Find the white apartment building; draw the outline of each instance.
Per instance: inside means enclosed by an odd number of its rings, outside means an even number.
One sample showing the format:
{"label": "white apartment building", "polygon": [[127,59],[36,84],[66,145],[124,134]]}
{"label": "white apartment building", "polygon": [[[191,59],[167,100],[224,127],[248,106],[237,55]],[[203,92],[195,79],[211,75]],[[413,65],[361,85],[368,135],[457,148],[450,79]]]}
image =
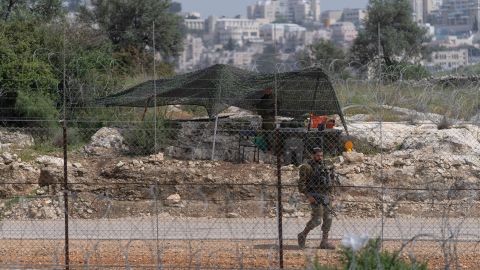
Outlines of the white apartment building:
{"label": "white apartment building", "polygon": [[257,2],[257,4],[253,5],[247,7],[247,17],[250,19],[264,19],[268,22],[272,22],[276,20],[276,18],[279,8],[279,3],[278,1],[270,0],[262,0]]}
{"label": "white apartment building", "polygon": [[461,46],[473,46],[474,40],[474,35],[472,35],[466,38],[462,38],[455,36],[447,36],[434,40],[429,43],[429,46],[433,47],[438,46],[449,48],[455,48]]}
{"label": "white apartment building", "polygon": [[423,0],[423,18],[424,22],[431,22],[431,17],[432,13],[439,10],[442,4],[443,0]]}
{"label": "white apartment building", "polygon": [[331,24],[332,36],[332,41],[343,46],[347,46],[351,45],[358,35],[358,32],[355,26],[352,22],[338,22],[332,25]]}
{"label": "white apartment building", "polygon": [[184,19],[184,24],[187,30],[192,31],[205,31],[206,29],[206,21],[203,19]]}
{"label": "white apartment building", "polygon": [[285,43],[287,37],[290,39],[295,37],[299,38],[303,36],[306,31],[306,28],[296,24],[265,24],[260,27],[260,36],[264,41],[270,42],[275,41],[281,44]]}
{"label": "white apartment building", "polygon": [[424,23],[424,1],[426,0],[410,0],[411,5],[412,9],[412,13],[413,19],[414,21],[420,24]]}
{"label": "white apartment building", "polygon": [[365,9],[351,9],[347,8],[343,10],[341,18],[341,21],[346,22],[351,22],[356,26],[358,26],[362,24],[364,19],[367,17],[367,13]]}
{"label": "white apartment building", "polygon": [[431,61],[426,65],[432,69],[443,70],[448,70],[455,69],[461,67],[469,65],[468,49],[458,49],[456,50],[446,50],[433,52],[431,56]]}
{"label": "white apartment building", "polygon": [[206,49],[201,38],[197,37],[188,34],[184,40],[184,47],[183,51],[180,55],[177,60],[177,71],[183,72],[188,71],[193,68],[197,67],[201,64],[202,60],[202,56]]}
{"label": "white apartment building", "polygon": [[246,19],[221,18],[216,20],[215,30],[218,36],[218,42],[222,44],[228,43],[230,39],[238,43],[242,43],[251,40],[258,40],[260,36],[260,23],[256,20]]}
{"label": "white apartment building", "polygon": [[455,35],[468,33],[473,30],[474,23],[477,22],[477,28],[480,28],[480,0],[444,0],[440,9],[432,17],[432,22],[436,28],[438,34],[451,34]]}
{"label": "white apartment building", "polygon": [[305,21],[320,21],[321,15],[320,0],[259,0],[256,4],[247,7],[247,15],[249,19],[264,19],[268,22],[272,22],[281,17],[290,22],[294,22],[301,23]]}

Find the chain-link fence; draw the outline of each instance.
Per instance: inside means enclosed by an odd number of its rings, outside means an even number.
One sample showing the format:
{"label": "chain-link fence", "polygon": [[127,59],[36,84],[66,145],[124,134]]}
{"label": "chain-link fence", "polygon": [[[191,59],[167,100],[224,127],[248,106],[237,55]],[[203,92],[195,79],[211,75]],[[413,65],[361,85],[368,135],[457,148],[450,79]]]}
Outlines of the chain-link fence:
{"label": "chain-link fence", "polygon": [[[374,79],[364,79],[358,73],[345,78],[336,74],[337,64],[321,65],[327,76],[323,81],[289,74],[305,64],[275,65],[273,75],[241,78],[244,84],[229,75],[213,74],[214,78],[199,76],[192,82],[181,79],[163,79],[144,89],[148,95],[134,95],[136,107],[104,107],[96,103],[69,103],[73,90],[64,84],[62,111],[64,115],[48,121],[39,117],[3,117],[0,133],[0,268],[24,268],[282,268],[341,267],[348,250],[356,252],[366,239],[380,239],[375,261],[388,252],[410,263],[427,263],[429,268],[475,269],[480,261],[478,244],[480,240],[479,178],[480,174],[479,81],[474,77],[460,76],[412,81],[402,79],[402,70],[394,81],[389,70]],[[338,105],[341,110],[336,114],[321,114],[322,108]],[[336,250],[320,248],[328,234],[328,244],[336,246]],[[363,262],[350,258],[351,270]],[[346,69],[363,70],[352,63],[345,65]],[[326,91],[330,84],[335,91],[335,96]],[[189,91],[172,93],[178,88]],[[39,109],[45,104],[33,102]],[[5,105],[2,111],[15,109]]]}

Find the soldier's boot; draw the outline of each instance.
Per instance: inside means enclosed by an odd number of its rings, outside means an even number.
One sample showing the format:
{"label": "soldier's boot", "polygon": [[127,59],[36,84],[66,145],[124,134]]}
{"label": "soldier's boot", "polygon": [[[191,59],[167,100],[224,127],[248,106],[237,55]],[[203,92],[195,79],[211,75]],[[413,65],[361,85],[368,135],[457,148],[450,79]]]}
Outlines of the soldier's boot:
{"label": "soldier's boot", "polygon": [[306,240],[307,234],[304,232],[302,232],[297,235],[298,243],[299,248],[304,249],[305,247]]}
{"label": "soldier's boot", "polygon": [[335,249],[335,246],[328,241],[328,233],[323,233],[322,241],[321,241],[320,245],[320,249],[327,249],[331,250]]}

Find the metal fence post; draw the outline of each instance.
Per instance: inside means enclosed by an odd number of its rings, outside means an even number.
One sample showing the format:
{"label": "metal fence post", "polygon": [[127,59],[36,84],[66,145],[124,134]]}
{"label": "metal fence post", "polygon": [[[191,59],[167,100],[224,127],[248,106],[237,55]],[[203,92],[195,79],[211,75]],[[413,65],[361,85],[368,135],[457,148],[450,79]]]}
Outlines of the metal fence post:
{"label": "metal fence post", "polygon": [[65,60],[66,56],[66,31],[65,24],[63,24],[64,31],[63,36],[63,55],[62,59],[63,65],[63,118],[62,122],[63,136],[63,168],[64,178],[63,187],[64,207],[64,211],[65,223],[64,227],[65,233],[65,269],[68,270],[70,265],[69,250],[69,235],[68,198],[68,157],[67,152],[68,148],[67,139],[67,115],[66,108],[67,110],[66,101],[66,64]]}
{"label": "metal fence post", "polygon": [[279,269],[283,269],[284,267],[283,232],[283,217],[282,194],[282,183],[281,164],[281,160],[280,137],[280,132],[278,126],[275,131],[275,147],[277,159],[277,200],[278,212],[277,210],[278,216],[278,229],[279,251]]}

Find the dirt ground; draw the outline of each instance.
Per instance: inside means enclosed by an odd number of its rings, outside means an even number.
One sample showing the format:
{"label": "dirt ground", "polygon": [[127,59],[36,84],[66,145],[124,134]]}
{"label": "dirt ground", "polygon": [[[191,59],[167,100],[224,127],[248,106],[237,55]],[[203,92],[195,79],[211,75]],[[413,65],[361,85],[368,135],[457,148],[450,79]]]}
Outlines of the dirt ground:
{"label": "dirt ground", "polygon": [[[70,242],[70,269],[97,269],[101,268],[116,269],[154,269],[159,261],[166,268],[278,268],[277,246],[274,241],[125,241],[98,241],[94,240],[82,241],[75,240]],[[0,268],[15,269],[49,269],[62,268],[64,260],[63,253],[64,242],[55,240],[50,241],[20,240],[0,240]],[[449,264],[451,268],[468,269],[479,269],[480,261],[480,247],[475,243],[463,243],[450,247],[452,252],[456,250],[457,256],[451,254],[444,256],[441,243],[425,242],[418,242],[413,245],[407,246],[401,256],[407,259],[412,256],[418,261],[427,262],[430,269],[445,269],[445,265]],[[322,265],[336,267],[340,265],[341,255],[339,250],[333,251],[320,250],[314,247],[319,244],[314,241],[309,242],[306,250],[299,250],[294,241],[286,241],[284,252],[285,268],[296,269],[303,269],[317,260]],[[394,251],[400,247],[401,243],[397,242],[385,242],[383,249]]]}

